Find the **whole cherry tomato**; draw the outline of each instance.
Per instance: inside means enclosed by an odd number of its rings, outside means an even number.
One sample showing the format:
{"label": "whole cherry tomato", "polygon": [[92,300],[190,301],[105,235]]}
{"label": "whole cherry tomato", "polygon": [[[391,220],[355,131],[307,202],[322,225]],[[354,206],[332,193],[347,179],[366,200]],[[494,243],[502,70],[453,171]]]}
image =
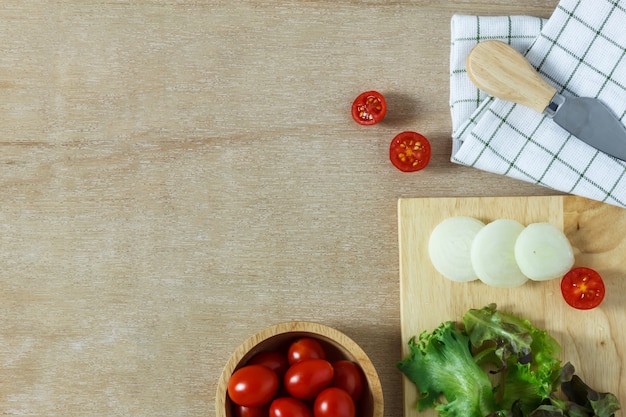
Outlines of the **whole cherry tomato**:
{"label": "whole cherry tomato", "polygon": [[307,337],[303,337],[292,343],[289,347],[287,355],[288,362],[292,365],[301,361],[311,359],[326,359],[326,355],[323,346],[315,339]]}
{"label": "whole cherry tomato", "polygon": [[267,405],[256,407],[248,407],[239,405],[235,405],[235,417],[267,417],[269,412],[269,406]]}
{"label": "whole cherry tomato", "polygon": [[340,388],[331,387],[324,390],[316,397],[313,408],[314,417],[355,417],[356,411],[355,405],[352,399],[348,393]]}
{"label": "whole cherry tomato", "polygon": [[431,153],[431,149],[430,142],[422,135],[416,132],[406,131],[394,137],[390,145],[390,160],[395,167],[401,171],[406,172],[411,172],[418,171],[426,167],[430,161]]}
{"label": "whole cherry tomato", "polygon": [[238,405],[249,407],[258,407],[270,402],[274,396],[279,386],[279,381],[275,372],[264,366],[260,365],[248,365],[239,369],[233,373],[229,380],[227,390],[232,401]]}
{"label": "whole cherry tomato", "polygon": [[352,105],[352,118],[358,123],[362,125],[372,125],[378,123],[384,118],[387,109],[386,102],[382,94],[376,91],[366,91],[368,92],[361,93],[354,101]]}
{"label": "whole cherry tomato", "polygon": [[269,417],[312,417],[312,413],[308,406],[303,402],[294,398],[288,397],[282,397],[274,400],[271,404],[269,410]]}
{"label": "whole cherry tomato", "polygon": [[282,379],[289,366],[289,364],[286,356],[276,351],[265,351],[257,354],[252,357],[247,363],[247,365],[257,364],[265,366],[269,368],[275,372],[280,379]]}
{"label": "whole cherry tomato", "polygon": [[365,379],[361,369],[356,363],[348,360],[340,360],[332,363],[334,371],[334,376],[330,386],[341,388],[349,394],[355,403],[360,399],[362,394],[365,383]]}
{"label": "whole cherry tomato", "polygon": [[329,385],[333,378],[334,372],[332,365],[328,361],[321,359],[309,359],[297,363],[291,366],[287,371],[284,378],[284,384],[285,388],[290,395],[296,398],[304,400],[312,399],[323,389]]}
{"label": "whole cherry tomato", "polygon": [[577,267],[566,273],[561,282],[561,292],[566,302],[571,306],[577,309],[585,310],[595,308],[603,301],[605,294],[605,287],[602,279],[599,273],[592,269],[584,267]]}

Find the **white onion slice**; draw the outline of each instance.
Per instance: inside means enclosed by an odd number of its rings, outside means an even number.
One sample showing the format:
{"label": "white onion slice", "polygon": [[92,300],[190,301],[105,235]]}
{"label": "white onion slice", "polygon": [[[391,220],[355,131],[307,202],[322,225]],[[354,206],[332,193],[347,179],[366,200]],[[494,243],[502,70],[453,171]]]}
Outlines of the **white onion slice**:
{"label": "white onion slice", "polygon": [[429,241],[429,254],[432,264],[439,273],[448,279],[457,282],[468,282],[478,279],[472,266],[470,253],[473,240],[476,235],[485,225],[480,220],[470,217],[458,216],[448,218],[444,220],[435,227],[431,234]]}
{"label": "white onion slice", "polygon": [[478,278],[488,285],[501,288],[510,288],[519,286],[525,283],[528,279],[521,271],[515,259],[515,243],[520,233],[524,230],[524,226],[515,220],[505,219],[498,219],[488,224],[478,232],[474,239],[471,250],[471,261]]}
{"label": "white onion slice", "polygon": [[519,235],[515,245],[515,257],[521,271],[528,277],[533,280],[540,281],[548,280],[563,276],[566,272],[570,270],[574,264],[574,256],[572,248],[569,241],[563,232],[555,226],[549,223],[534,223],[527,226]]}

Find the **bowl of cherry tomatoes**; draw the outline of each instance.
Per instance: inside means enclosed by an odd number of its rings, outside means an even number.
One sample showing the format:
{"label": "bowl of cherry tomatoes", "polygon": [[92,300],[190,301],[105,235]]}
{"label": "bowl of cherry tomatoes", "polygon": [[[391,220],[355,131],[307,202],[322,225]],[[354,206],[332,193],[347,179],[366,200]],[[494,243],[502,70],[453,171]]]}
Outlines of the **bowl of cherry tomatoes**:
{"label": "bowl of cherry tomatoes", "polygon": [[225,366],[217,386],[216,403],[216,417],[383,417],[383,393],[377,372],[367,355],[354,341],[336,329],[318,323],[306,322],[288,322],[275,325],[260,331],[243,342],[232,354]]}

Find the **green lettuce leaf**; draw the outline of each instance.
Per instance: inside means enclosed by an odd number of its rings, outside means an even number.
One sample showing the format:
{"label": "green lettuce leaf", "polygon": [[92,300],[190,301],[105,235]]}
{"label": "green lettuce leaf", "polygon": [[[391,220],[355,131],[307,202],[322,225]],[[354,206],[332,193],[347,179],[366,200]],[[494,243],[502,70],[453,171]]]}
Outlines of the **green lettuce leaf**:
{"label": "green lettuce leaf", "polygon": [[[490,304],[481,309],[471,309],[463,317],[463,326],[458,328],[450,321],[443,323],[431,333],[425,332],[409,341],[410,354],[402,361],[397,363],[397,367],[416,385],[418,392],[417,408],[421,411],[427,408],[435,408],[442,417],[610,417],[621,407],[617,399],[612,393],[599,393],[588,386],[577,376],[571,363],[562,364],[558,357],[562,347],[545,331],[534,327],[529,321],[507,312],[498,311],[495,304]],[[555,395],[560,390],[563,395]]]}
{"label": "green lettuce leaf", "polygon": [[453,417],[483,417],[493,413],[496,409],[491,384],[487,374],[475,363],[469,348],[469,338],[454,327],[453,323],[449,321],[443,323],[431,333],[422,333],[418,339],[413,338],[409,341],[410,353],[408,357],[396,365],[417,387],[419,397],[417,403],[417,407],[420,411],[426,408],[434,408],[438,411],[440,416]]}

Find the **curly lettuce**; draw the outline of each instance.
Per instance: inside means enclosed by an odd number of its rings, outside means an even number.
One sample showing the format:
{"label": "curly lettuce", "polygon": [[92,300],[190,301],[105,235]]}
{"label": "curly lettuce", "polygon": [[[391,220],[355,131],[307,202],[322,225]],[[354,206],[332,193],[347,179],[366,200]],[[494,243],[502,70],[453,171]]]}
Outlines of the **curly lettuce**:
{"label": "curly lettuce", "polygon": [[473,348],[478,349],[493,349],[492,363],[500,365],[497,373],[499,377],[498,405],[504,409],[510,409],[516,401],[518,405],[526,414],[536,408],[555,391],[559,388],[559,379],[561,363],[557,356],[561,349],[560,344],[545,331],[536,328],[528,321],[506,312],[497,311],[495,303],[480,309],[471,309],[462,318]]}
{"label": "curly lettuce", "polygon": [[396,364],[399,370],[416,385],[418,391],[417,410],[433,408],[443,417],[611,417],[621,407],[617,399],[612,393],[598,393],[585,384],[574,372],[574,367],[568,362],[564,366],[558,358],[562,347],[546,331],[536,328],[528,321],[507,312],[498,311],[494,303],[480,309],[471,309],[463,317],[463,326],[458,327],[451,321],[445,322],[431,332],[423,332],[420,336],[409,341],[409,356]]}
{"label": "curly lettuce", "polygon": [[[438,411],[440,416],[487,416],[496,410],[492,386],[488,377],[477,364],[468,348],[470,338],[455,328],[453,323],[448,321],[442,324],[430,334],[422,333],[418,339],[413,338],[409,342],[410,353],[408,358],[398,364],[398,368],[414,383],[419,387],[420,398],[417,403],[417,407],[420,411],[427,408],[434,408]],[[441,401],[442,394],[446,401]]]}

